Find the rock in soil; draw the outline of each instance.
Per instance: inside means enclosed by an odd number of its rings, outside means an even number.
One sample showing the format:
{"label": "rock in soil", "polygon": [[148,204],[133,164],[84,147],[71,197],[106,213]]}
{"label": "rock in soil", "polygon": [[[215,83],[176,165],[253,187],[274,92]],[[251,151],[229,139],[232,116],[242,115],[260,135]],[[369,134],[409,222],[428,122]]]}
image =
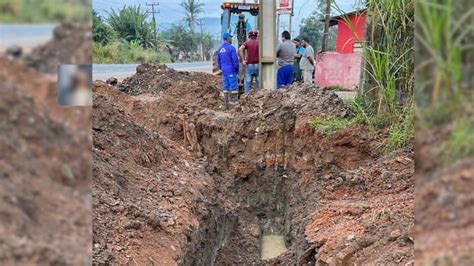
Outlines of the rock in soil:
{"label": "rock in soil", "polygon": [[41,72],[52,74],[57,73],[58,64],[92,64],[92,25],[85,25],[81,23],[63,23],[56,27],[53,32],[53,39],[45,44],[41,46],[34,48],[31,53],[25,57],[25,63],[29,66]]}

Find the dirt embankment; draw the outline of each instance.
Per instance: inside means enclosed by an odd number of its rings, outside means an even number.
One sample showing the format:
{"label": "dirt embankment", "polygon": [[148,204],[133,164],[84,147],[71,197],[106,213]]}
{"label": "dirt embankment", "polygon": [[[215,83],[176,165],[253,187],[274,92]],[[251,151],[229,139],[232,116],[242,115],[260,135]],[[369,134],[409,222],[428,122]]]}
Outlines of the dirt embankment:
{"label": "dirt embankment", "polygon": [[[90,185],[92,169],[91,108],[61,107],[57,105],[56,82],[52,76],[41,73],[27,66],[20,60],[11,60],[4,55],[0,55],[0,122],[0,227],[0,265],[88,265],[92,259],[91,204],[91,192]],[[68,56],[57,58],[53,52],[37,59],[39,70],[56,69],[57,60],[66,60],[60,63],[71,62],[70,57],[75,44],[61,42],[40,47],[37,51],[47,50],[49,46],[58,45],[59,49],[67,50]]]}
{"label": "dirt embankment", "polygon": [[[240,265],[326,263],[408,263],[414,260],[413,237],[414,165],[412,149],[408,148],[385,156],[381,154],[380,138],[385,132],[370,132],[363,128],[354,126],[340,131],[330,138],[325,138],[310,127],[307,122],[316,115],[327,117],[349,117],[353,113],[333,92],[296,85],[282,92],[262,91],[244,98],[235,106],[226,106],[220,94],[220,83],[215,77],[205,74],[177,72],[161,66],[142,65],[135,76],[112,88],[99,81],[94,84],[95,106],[93,124],[95,129],[104,120],[114,124],[107,130],[95,130],[95,139],[110,139],[107,145],[99,143],[94,145],[94,163],[99,168],[94,171],[106,173],[109,163],[125,169],[134,169],[133,174],[121,175],[125,183],[132,184],[133,189],[114,184],[115,199],[105,184],[113,179],[104,174],[98,174],[93,187],[94,197],[118,203],[115,212],[101,202],[95,202],[94,223],[115,224],[111,227],[97,227],[94,250],[94,262],[158,261],[165,256],[174,264],[189,265],[196,264]],[[177,217],[188,215],[197,222],[187,234],[178,223],[156,229],[146,221],[152,206],[185,200],[189,206],[208,201],[206,216],[197,208],[170,206],[171,218],[187,223],[187,219]],[[262,235],[279,234],[284,236],[287,251],[271,261],[261,261],[260,256],[260,243]],[[158,160],[150,160],[146,167],[140,166],[143,155],[164,149],[152,140],[147,140],[151,145],[142,146],[141,138],[149,139],[151,135],[170,145]],[[180,186],[182,179],[197,179],[193,185],[186,184],[182,189],[195,189],[202,198],[183,190],[164,199],[161,191]],[[127,208],[131,203],[145,207],[144,218],[135,218],[134,211]],[[140,200],[150,182],[161,188],[146,194],[145,198],[156,203],[151,205]],[[168,176],[169,169],[182,169],[177,176],[158,180],[155,176]],[[140,225],[133,229],[122,229],[126,221],[136,219]],[[152,254],[140,252],[142,248],[148,249],[151,244],[159,251]],[[116,123],[114,117],[119,117],[129,132]],[[148,235],[145,240],[134,235]],[[182,160],[172,161],[178,155]],[[206,182],[207,186],[201,184],[198,180]],[[162,218],[163,224],[170,218]]]}
{"label": "dirt embankment", "polygon": [[26,56],[24,60],[27,65],[41,72],[46,73],[53,74],[57,73],[57,66],[61,64],[92,64],[92,24],[87,25],[80,23],[65,23],[55,27],[53,34],[53,39],[45,44],[35,48]]}
{"label": "dirt embankment", "polygon": [[91,258],[91,222],[89,218],[91,211],[90,177],[91,173],[91,145],[89,136],[80,134],[66,125],[51,118],[47,108],[36,103],[34,96],[6,82],[0,73],[0,90],[3,94],[0,98],[0,158],[0,231],[0,265],[86,265]]}
{"label": "dirt embankment", "polygon": [[459,162],[448,164],[446,158],[443,159],[443,142],[447,140],[451,133],[451,126],[443,125],[428,131],[416,133],[416,166],[416,185],[417,191],[415,205],[416,223],[415,228],[417,265],[433,264],[438,265],[474,265],[474,214],[472,208],[474,201],[474,158],[467,158]]}

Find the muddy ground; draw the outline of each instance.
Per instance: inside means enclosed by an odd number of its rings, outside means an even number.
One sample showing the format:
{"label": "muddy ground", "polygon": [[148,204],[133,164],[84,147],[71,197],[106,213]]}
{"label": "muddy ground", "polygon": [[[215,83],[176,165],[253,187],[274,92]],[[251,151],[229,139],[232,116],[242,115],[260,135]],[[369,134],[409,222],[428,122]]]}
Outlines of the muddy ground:
{"label": "muddy ground", "polygon": [[[367,264],[412,264],[414,260],[414,155],[412,146],[389,154],[382,153],[382,141],[387,131],[371,132],[360,126],[350,126],[327,139],[310,127],[308,121],[316,115],[327,117],[350,117],[353,113],[334,92],[297,85],[279,92],[261,91],[244,98],[235,106],[227,106],[222,98],[219,80],[209,74],[176,72],[163,66],[141,65],[134,76],[113,87],[99,81],[94,83],[93,132],[94,145],[93,152],[94,169],[93,190],[93,260],[94,264],[125,263],[164,265],[318,265]],[[268,261],[260,260],[261,238],[268,234],[284,235],[286,251],[278,257]]]}
{"label": "muddy ground", "polygon": [[[89,265],[92,258],[91,182],[92,162],[91,107],[61,107],[57,105],[55,76],[44,74],[31,67],[25,65],[24,58],[14,59],[0,54],[0,143],[0,265]],[[46,54],[35,63],[39,70],[47,72],[58,60],[54,54]],[[38,47],[36,51],[57,50],[63,49],[64,41],[56,43],[49,43],[42,47]],[[71,58],[66,56],[60,58],[71,62]]]}
{"label": "muddy ground", "polygon": [[416,220],[415,232],[416,240],[416,256],[418,265],[474,265],[474,214],[473,210],[474,200],[474,158],[468,158],[455,162],[451,162],[442,156],[443,142],[447,140],[451,133],[452,128],[449,123],[426,131],[418,131],[416,137],[416,149],[417,153],[416,160],[416,183],[417,191],[415,204]]}

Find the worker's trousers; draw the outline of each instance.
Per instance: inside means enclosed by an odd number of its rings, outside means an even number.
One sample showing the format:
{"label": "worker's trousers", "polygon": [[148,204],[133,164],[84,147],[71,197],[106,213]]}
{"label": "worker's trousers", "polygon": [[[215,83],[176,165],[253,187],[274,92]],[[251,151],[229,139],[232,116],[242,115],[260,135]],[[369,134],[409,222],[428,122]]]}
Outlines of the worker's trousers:
{"label": "worker's trousers", "polygon": [[238,100],[238,81],[237,74],[230,74],[228,75],[222,75],[223,85],[223,89],[225,100],[233,102]]}
{"label": "worker's trousers", "polygon": [[304,69],[303,72],[303,76],[304,84],[313,84],[313,70],[308,70]]}
{"label": "worker's trousers", "polygon": [[246,67],[245,87],[245,94],[248,94],[250,91],[252,83],[253,77],[255,77],[256,83],[256,87],[258,90],[259,76],[259,71],[258,64],[248,64]]}
{"label": "worker's trousers", "polygon": [[292,84],[294,76],[294,69],[292,64],[290,65],[285,65],[279,68],[277,72],[277,90],[279,90],[281,86],[290,85]]}

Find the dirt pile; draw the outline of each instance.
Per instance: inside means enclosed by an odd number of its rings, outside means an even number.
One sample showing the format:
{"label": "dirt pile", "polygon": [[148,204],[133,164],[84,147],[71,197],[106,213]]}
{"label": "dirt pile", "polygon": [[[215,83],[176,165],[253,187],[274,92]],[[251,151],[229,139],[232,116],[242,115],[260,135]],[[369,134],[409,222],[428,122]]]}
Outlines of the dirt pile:
{"label": "dirt pile", "polygon": [[59,123],[65,124],[69,129],[77,131],[77,135],[90,136],[91,120],[91,107],[65,107],[58,105],[57,90],[57,84],[56,77],[51,77],[43,74],[25,65],[22,61],[9,59],[5,56],[0,54],[0,75],[8,84],[14,84],[16,89],[22,91],[34,101],[38,109],[35,111],[45,113],[54,120]]}
{"label": "dirt pile", "polygon": [[[94,238],[94,263],[137,263],[141,265],[152,263],[156,265],[171,265],[177,262],[191,259],[183,256],[189,252],[199,254],[195,259],[202,265],[207,265],[211,260],[212,247],[219,244],[207,242],[219,241],[219,229],[209,223],[218,217],[227,217],[231,211],[231,205],[218,197],[216,185],[201,161],[196,161],[190,153],[177,144],[162,137],[156,132],[149,131],[134,123],[132,118],[103,95],[94,96],[93,120],[94,158],[93,180]],[[208,238],[204,241],[204,231]],[[214,207],[219,201],[219,208]]]}
{"label": "dirt pile", "polygon": [[28,66],[32,67],[41,72],[53,74],[57,72],[58,65],[63,64],[92,64],[92,25],[86,25],[79,23],[66,23],[58,26],[54,29],[53,35],[53,39],[41,46],[34,48],[31,53],[25,57],[25,62]]}
{"label": "dirt pile", "polygon": [[[413,153],[410,148],[382,157],[380,140],[387,132],[371,132],[361,127],[352,126],[326,138],[309,126],[309,121],[316,115],[326,117],[350,117],[353,113],[334,92],[296,85],[281,91],[259,91],[241,99],[237,106],[228,106],[223,102],[218,81],[205,74],[197,74],[193,79],[190,73],[173,72],[174,83],[159,83],[167,78],[157,73],[168,72],[167,68],[147,65],[154,73],[141,71],[124,83],[128,84],[126,91],[97,81],[94,86],[95,97],[103,97],[121,111],[124,120],[139,126],[144,135],[158,135],[170,142],[176,148],[188,150],[184,157],[187,162],[197,164],[186,173],[204,181],[210,186],[195,185],[203,195],[203,200],[211,199],[207,209],[211,214],[205,219],[199,213],[189,213],[201,225],[195,229],[200,233],[188,239],[199,238],[200,248],[195,247],[192,242],[183,245],[177,233],[172,243],[176,263],[186,265],[196,263],[241,265],[277,263],[281,264],[346,262],[369,263],[407,263],[413,261]],[[286,252],[272,261],[261,261],[260,254],[262,237],[269,234],[279,234],[285,238]],[[109,133],[110,145],[100,145],[109,158],[120,157],[128,147],[135,147],[139,151],[141,144],[130,145],[123,141],[134,135],[119,130]],[[107,235],[123,239],[127,235],[109,228],[103,228],[94,243],[123,246],[126,240],[111,242]],[[156,179],[152,171],[142,171],[143,179],[133,185],[155,182],[163,189],[173,185]],[[167,169],[182,169],[181,162],[160,159],[149,166]],[[127,251],[108,250],[115,256],[143,260],[141,253]],[[103,207],[103,214],[94,213],[94,217],[104,215],[106,223],[120,222],[111,211]],[[157,239],[135,240],[136,250],[152,244],[161,246]],[[139,197],[139,192],[118,187],[118,193],[122,198]],[[124,156],[138,165],[144,152]],[[151,257],[155,262],[171,251],[161,249]],[[102,183],[94,187],[94,195],[99,195],[106,190]],[[100,119],[94,118],[94,124],[118,115],[113,113]],[[222,209],[231,211],[224,217],[217,215]],[[104,155],[96,149],[97,160],[103,160]],[[141,80],[141,85],[131,85],[130,80]],[[207,253],[204,260],[198,260],[203,252]],[[168,149],[170,157],[178,150]],[[150,229],[137,229],[142,234]],[[189,196],[190,203],[197,199]],[[173,200],[182,196],[170,196]],[[110,147],[113,142],[117,148]],[[211,243],[217,237],[219,241]]]}
{"label": "dirt pile", "polygon": [[188,93],[192,95],[197,92],[198,89],[202,91],[214,90],[218,89],[217,77],[207,74],[192,72],[179,72],[164,65],[144,63],[136,67],[136,74],[123,80],[123,82],[119,85],[119,89],[131,95],[138,95],[143,94],[158,95],[172,87],[179,87],[182,93]]}
{"label": "dirt pile", "polygon": [[417,161],[416,178],[417,195],[415,207],[416,219],[415,231],[416,241],[416,252],[417,264],[474,265],[474,216],[472,210],[474,199],[474,158],[467,158],[459,162],[447,165],[446,159],[442,159],[440,148],[449,137],[452,129],[450,125],[442,125],[428,131],[417,133],[416,140]]}
{"label": "dirt pile", "polygon": [[[0,165],[0,221],[0,265],[82,265],[89,264],[92,257],[91,244],[92,237],[91,226],[91,196],[90,185],[92,168],[90,108],[64,108],[57,105],[55,77],[43,74],[27,66],[21,60],[13,60],[4,55],[0,55],[0,90],[3,94],[0,98]],[[72,46],[68,44],[67,49],[68,56]]]}
{"label": "dirt pile", "polygon": [[77,132],[71,131],[62,123],[54,121],[43,108],[37,105],[32,96],[8,84],[0,74],[0,89],[2,93],[0,100],[0,146],[0,198],[0,265],[29,265],[33,264],[46,265],[85,265],[91,260],[91,220],[87,218],[91,212],[90,178],[91,164],[90,139],[86,136],[78,136]]}

